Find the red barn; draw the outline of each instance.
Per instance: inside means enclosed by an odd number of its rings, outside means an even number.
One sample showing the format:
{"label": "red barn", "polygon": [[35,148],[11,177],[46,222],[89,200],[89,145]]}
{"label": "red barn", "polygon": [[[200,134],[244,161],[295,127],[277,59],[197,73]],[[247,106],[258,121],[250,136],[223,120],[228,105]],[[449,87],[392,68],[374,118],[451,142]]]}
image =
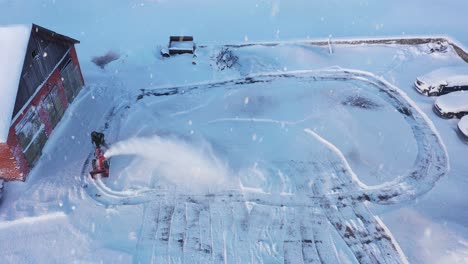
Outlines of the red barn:
{"label": "red barn", "polygon": [[79,41],[36,25],[24,25],[0,26],[0,179],[11,180],[24,180],[41,155],[42,149],[53,130],[61,119],[65,111],[85,84],[82,75],[74,44],[75,46]]}

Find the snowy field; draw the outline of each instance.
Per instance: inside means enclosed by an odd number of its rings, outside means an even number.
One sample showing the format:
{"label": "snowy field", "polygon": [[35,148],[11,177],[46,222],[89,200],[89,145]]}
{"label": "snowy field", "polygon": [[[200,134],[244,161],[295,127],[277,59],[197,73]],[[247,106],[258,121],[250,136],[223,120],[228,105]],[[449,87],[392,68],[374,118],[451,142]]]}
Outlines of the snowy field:
{"label": "snowy field", "polygon": [[[108,1],[89,4],[60,1],[36,1],[32,2],[0,0],[2,14],[0,23],[33,22],[82,40],[78,52],[85,76],[86,86],[66,114],[45,147],[43,156],[25,183],[6,183],[0,209],[0,250],[3,263],[398,263],[468,263],[468,199],[466,195],[468,165],[464,157],[468,147],[457,135],[456,120],[443,120],[432,112],[434,99],[417,94],[413,86],[415,78],[439,67],[466,65],[451,48],[445,53],[431,53],[429,45],[334,45],[332,55],[328,48],[298,43],[230,48],[240,61],[233,68],[219,71],[214,59],[224,43],[313,37],[399,35],[404,31],[416,34],[450,34],[466,45],[461,28],[467,20],[454,20],[462,4],[433,5],[424,9],[429,15],[441,10],[442,23],[411,24],[409,17],[422,19],[421,0],[409,5],[403,20],[391,24],[392,13],[401,12],[396,7],[351,1],[343,6],[334,0],[305,5],[324,13],[310,18],[329,25],[309,30],[300,19],[308,16],[294,0],[292,4],[276,1],[220,5],[203,0],[197,7],[217,6],[194,18],[199,24],[175,19],[171,29],[168,12],[188,12],[177,5],[195,5],[187,1],[122,1],[110,7]],[[106,154],[112,159],[110,178],[93,180],[88,175],[92,147],[88,135],[93,130],[103,130],[111,147]],[[185,33],[212,45],[197,49],[197,59],[185,54],[165,59],[158,56],[156,44],[166,45],[169,35]],[[230,31],[224,28],[204,29],[225,12],[228,20],[245,11],[247,20]],[[88,62],[92,56],[100,55],[114,48],[123,56],[102,70]],[[143,27],[144,18],[163,13],[160,23]],[[61,24],[60,19],[77,18],[77,23]],[[40,15],[28,10],[34,7],[43,11]],[[357,13],[345,13],[353,6]],[[387,9],[385,17],[376,15]],[[349,18],[343,25],[336,21]],[[114,35],[121,41],[115,45]]]}

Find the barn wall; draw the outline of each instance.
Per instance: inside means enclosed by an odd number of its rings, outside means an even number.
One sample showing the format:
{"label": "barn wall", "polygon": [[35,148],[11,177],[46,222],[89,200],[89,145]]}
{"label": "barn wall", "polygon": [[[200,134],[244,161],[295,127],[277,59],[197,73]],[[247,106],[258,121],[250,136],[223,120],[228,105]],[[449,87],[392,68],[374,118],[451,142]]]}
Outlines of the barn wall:
{"label": "barn wall", "polygon": [[0,178],[2,178],[8,181],[11,180],[23,180],[23,174],[20,169],[11,150],[9,145],[5,143],[0,143]]}
{"label": "barn wall", "polygon": [[56,85],[61,87],[61,81],[59,71],[55,70],[45,84],[40,88],[41,90],[34,98],[32,101],[32,105],[37,106],[36,110],[37,110],[42,121],[45,126],[47,136],[49,137],[55,127],[52,123],[49,116],[46,103],[43,102],[45,98],[51,91]]}
{"label": "barn wall", "polygon": [[[16,160],[16,162],[22,164],[20,167],[23,175],[27,175],[30,169],[34,164],[38,157],[34,160],[28,159],[24,153],[23,154],[24,147],[19,143],[19,139],[17,139],[16,132],[17,125],[23,120],[25,114],[31,109],[39,115],[40,121],[45,127],[45,137],[49,137],[53,130],[53,126],[49,117],[47,110],[46,105],[44,105],[44,99],[49,93],[52,88],[60,82],[60,78],[57,69],[39,90],[28,106],[25,108],[20,117],[15,120],[10,129],[10,135],[12,135],[12,139],[9,143],[14,153]],[[42,132],[40,131],[38,139],[34,139],[32,145],[27,149],[32,149],[41,150],[45,143],[43,138],[44,136],[40,136]]]}
{"label": "barn wall", "polygon": [[29,41],[23,66],[22,75],[20,79],[19,87],[14,109],[13,117],[21,110],[24,105],[31,97],[35,93],[38,86],[42,84],[60,61],[72,45],[70,43],[62,42],[47,37],[39,32],[36,32],[35,28],[33,28]]}
{"label": "barn wall", "polygon": [[26,176],[29,172],[29,167],[27,162],[24,156],[15,134],[11,133],[12,129],[10,128],[10,133],[8,136],[6,147],[0,146],[0,157],[5,157],[1,163],[0,161],[0,170],[4,169],[7,173],[4,175],[2,175],[2,178],[8,181],[16,180],[19,181],[24,181]]}
{"label": "barn wall", "polygon": [[70,55],[74,64],[78,67],[79,71],[79,72],[83,86],[85,84],[81,69],[79,61],[77,55],[76,48],[73,46],[70,51]]}
{"label": "barn wall", "polygon": [[64,114],[69,105],[82,88],[84,81],[74,45],[80,42],[33,24],[24,61],[16,99],[7,143],[0,144],[0,177],[9,180],[25,180],[27,175],[41,155],[43,147]]}
{"label": "barn wall", "polygon": [[[25,180],[25,176],[29,173],[29,170],[33,167],[39,156],[33,162],[28,162],[27,158],[23,151],[23,148],[19,142],[19,140],[16,135],[16,127],[23,119],[26,113],[32,108],[39,116],[41,123],[44,124],[46,137],[50,136],[54,128],[49,117],[44,100],[54,86],[58,86],[60,91],[61,83],[60,76],[58,70],[56,69],[51,76],[38,91],[27,107],[25,107],[20,116],[15,120],[10,128],[10,135],[11,139],[8,143],[13,151],[16,163],[20,165],[19,167],[24,176],[22,179],[15,179],[18,180]],[[33,147],[37,149],[42,150],[44,142],[39,135],[38,140],[33,140]],[[69,105],[65,105],[66,108]]]}
{"label": "barn wall", "polygon": [[69,105],[65,92],[63,84],[64,83],[60,80],[57,84],[59,87],[58,92],[58,96],[59,96],[65,110],[66,109],[67,109]]}
{"label": "barn wall", "polygon": [[[69,55],[63,57],[63,61],[60,61],[58,67],[51,73],[49,78],[45,81],[34,96],[18,115],[14,120],[10,128],[8,142],[9,148],[0,151],[1,157],[6,157],[9,152],[9,159],[0,160],[0,170],[8,168],[11,173],[9,177],[3,177],[7,180],[25,180],[27,175],[37,160],[35,158],[31,163],[31,156],[29,155],[29,161],[23,150],[20,140],[16,134],[17,127],[22,121],[30,110],[37,113],[45,131],[45,140],[51,135],[58,122],[54,124],[51,119],[48,111],[50,111],[50,103],[45,101],[53,89],[56,89],[53,97],[63,108],[63,112],[60,112],[59,119],[60,120],[73,98],[67,98],[61,73],[67,65],[67,61],[71,60],[73,69],[78,68],[79,77],[78,75],[79,82],[73,83],[83,85],[83,79],[75,49],[71,47]],[[40,136],[30,142],[34,145],[28,144],[28,150],[33,147],[35,151],[37,148],[42,152],[43,145],[45,142]],[[83,87],[76,87],[78,93]]]}
{"label": "barn wall", "polygon": [[[45,97],[50,91],[53,86],[60,82],[60,77],[56,69],[52,74],[50,78],[40,87],[38,92],[26,107],[24,107],[18,117],[16,118],[11,126],[14,128],[23,118],[30,108],[34,106],[38,112],[40,116],[42,115],[40,110],[45,106],[41,104]],[[40,117],[46,127],[46,130],[52,131],[53,128],[51,127],[49,118],[43,117],[45,118]]]}
{"label": "barn wall", "polygon": [[15,164],[18,169],[19,173],[20,174],[12,175],[15,176],[14,180],[19,180],[24,181],[26,177],[30,170],[30,168],[28,164],[22,151],[22,149],[14,132],[14,129],[10,128],[10,131],[7,143],[14,158],[14,161],[12,160]]}

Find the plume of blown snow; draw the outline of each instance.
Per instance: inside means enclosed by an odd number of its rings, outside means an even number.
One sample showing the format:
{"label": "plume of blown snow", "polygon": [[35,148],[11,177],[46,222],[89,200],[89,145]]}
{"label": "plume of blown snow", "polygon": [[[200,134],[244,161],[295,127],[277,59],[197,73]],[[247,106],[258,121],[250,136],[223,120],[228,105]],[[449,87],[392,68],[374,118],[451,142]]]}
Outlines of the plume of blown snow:
{"label": "plume of blown snow", "polygon": [[133,138],[113,144],[105,153],[106,158],[122,155],[134,155],[142,158],[149,162],[153,165],[151,169],[155,168],[157,175],[186,190],[198,192],[214,191],[226,188],[228,176],[228,170],[226,164],[216,157],[209,145],[197,148],[181,140],[170,138],[164,138],[157,136],[146,138]]}

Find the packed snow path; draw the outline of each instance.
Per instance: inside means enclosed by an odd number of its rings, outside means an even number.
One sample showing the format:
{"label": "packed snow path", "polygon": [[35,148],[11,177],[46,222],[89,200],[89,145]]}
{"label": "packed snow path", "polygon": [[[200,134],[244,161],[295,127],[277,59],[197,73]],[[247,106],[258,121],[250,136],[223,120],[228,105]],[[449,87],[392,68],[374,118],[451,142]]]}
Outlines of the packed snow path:
{"label": "packed snow path", "polygon": [[[368,208],[366,202],[389,204],[412,200],[432,189],[434,185],[449,169],[446,151],[431,122],[403,93],[382,79],[366,72],[334,68],[321,70],[258,75],[239,80],[164,89],[144,90],[130,108],[144,102],[150,110],[152,98],[168,97],[179,96],[182,101],[192,94],[204,94],[206,98],[215,91],[230,87],[223,92],[231,91],[237,87],[261,84],[266,89],[279,80],[292,80],[287,84],[333,81],[356,84],[394,108],[396,113],[406,122],[414,138],[417,149],[417,154],[412,169],[404,175],[396,176],[393,180],[371,187],[361,182],[348,163],[340,149],[313,129],[310,122],[315,116],[303,116],[295,121],[282,118],[282,111],[275,112],[267,118],[257,113],[245,117],[233,116],[218,116],[207,121],[200,129],[211,132],[210,140],[234,146],[240,144],[247,153],[256,151],[256,147],[239,139],[250,135],[253,126],[261,133],[282,143],[256,154],[273,158],[279,178],[267,183],[253,183],[253,188],[232,189],[201,194],[178,192],[170,188],[144,188],[124,190],[113,189],[101,179],[93,180],[86,176],[89,158],[83,168],[84,185],[89,195],[105,206],[114,206],[146,203],[145,212],[138,243],[136,262],[205,263],[209,262],[246,263],[339,263],[348,260],[357,263],[399,263],[406,262],[405,256],[383,223]],[[173,112],[168,118],[189,114],[210,106],[211,100],[188,107],[184,110]],[[231,128],[239,128],[236,135],[229,135],[221,131]],[[360,106],[370,108],[379,104],[364,100]],[[114,111],[109,117],[110,130],[118,129],[112,118]],[[260,97],[254,98],[245,97],[244,105]],[[292,146],[291,150],[281,153],[284,146]],[[246,155],[233,149],[234,155]],[[257,142],[257,134],[252,134],[252,140]],[[250,180],[240,175],[241,182]]]}

